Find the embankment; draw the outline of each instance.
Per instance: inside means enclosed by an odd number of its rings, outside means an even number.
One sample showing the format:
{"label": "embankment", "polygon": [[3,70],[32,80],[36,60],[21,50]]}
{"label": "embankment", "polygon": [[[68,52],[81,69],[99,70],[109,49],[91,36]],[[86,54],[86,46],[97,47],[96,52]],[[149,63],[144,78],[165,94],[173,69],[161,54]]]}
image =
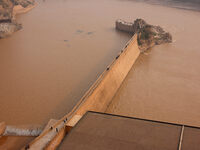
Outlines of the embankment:
{"label": "embankment", "polygon": [[127,43],[125,47],[115,59],[106,69],[81,99],[78,103],[73,109],[72,111],[50,127],[50,128],[46,130],[38,137],[27,146],[31,149],[54,149],[61,141],[67,131],[68,127],[73,127],[88,110],[92,111],[105,112],[113,97],[117,91],[130,70],[138,57],[140,53],[137,40],[137,35],[134,35],[131,40]]}

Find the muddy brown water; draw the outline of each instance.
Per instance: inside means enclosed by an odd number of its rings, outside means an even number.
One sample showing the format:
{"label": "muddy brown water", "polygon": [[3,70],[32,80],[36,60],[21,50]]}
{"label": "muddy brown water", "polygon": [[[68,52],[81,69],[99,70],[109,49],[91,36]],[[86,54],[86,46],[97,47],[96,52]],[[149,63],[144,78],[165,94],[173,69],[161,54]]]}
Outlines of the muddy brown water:
{"label": "muddy brown water", "polygon": [[186,10],[169,8],[158,6],[149,6],[145,5],[142,11],[140,8],[133,8],[137,12],[133,16],[141,15],[152,23],[159,24],[169,31],[173,34],[174,42],[171,44],[167,44],[154,47],[148,52],[141,55],[136,62],[119,90],[116,94],[106,112],[117,114],[162,121],[168,122],[179,123],[195,126],[200,126],[200,67],[199,63],[200,53],[200,13]]}
{"label": "muddy brown water", "polygon": [[[31,124],[39,124],[44,125],[51,118],[58,119],[70,111],[77,102],[131,37],[130,35],[120,32],[115,31],[114,26],[115,19],[123,19],[127,21],[132,21],[138,18],[143,18],[148,22],[152,24],[159,24],[167,30],[171,32],[174,38],[174,43],[165,45],[157,46],[147,53],[140,56],[136,63],[113,100],[107,112],[150,119],[183,123],[200,126],[200,69],[199,65],[200,51],[200,32],[199,28],[200,24],[200,13],[196,12],[130,1],[112,0],[56,0],[40,0],[38,6],[26,14],[18,16],[18,21],[23,24],[23,29],[8,38],[0,40],[0,120],[12,125]],[[5,142],[1,142],[0,146],[5,148]],[[25,143],[31,139],[26,139]]]}
{"label": "muddy brown water", "polygon": [[[61,0],[57,1],[51,0],[46,1],[39,1],[38,6],[31,11],[18,17],[18,21],[23,24],[23,29],[12,36],[8,38],[0,40],[0,90],[0,120],[4,121],[9,124],[45,124],[51,118],[59,119],[72,109],[72,108],[107,66],[115,57],[131,36],[115,31],[115,20],[120,16],[112,13],[111,9],[112,5],[105,1],[95,1],[89,0],[83,1],[79,0],[73,1],[65,1]],[[105,6],[104,15],[102,15],[102,10]]]}

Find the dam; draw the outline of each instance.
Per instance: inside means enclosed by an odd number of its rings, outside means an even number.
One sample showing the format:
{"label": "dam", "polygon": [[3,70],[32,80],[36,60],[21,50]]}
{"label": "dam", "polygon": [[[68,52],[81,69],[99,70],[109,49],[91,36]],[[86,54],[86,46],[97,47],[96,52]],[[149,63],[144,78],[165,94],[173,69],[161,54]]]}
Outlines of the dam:
{"label": "dam", "polygon": [[[58,120],[67,113],[70,112],[84,94],[104,70],[107,70],[107,65],[120,54],[121,49],[131,37],[130,35],[114,31],[114,24],[115,20],[120,18],[130,22],[139,17],[143,18],[154,25],[159,24],[173,34],[174,40],[173,44],[158,46],[147,52],[140,55],[108,107],[105,113],[109,113],[152,120],[158,120],[194,126],[199,126],[199,70],[198,66],[199,50],[199,12],[195,12],[191,11],[141,3],[130,1],[120,1],[114,0],[108,1],[94,1],[86,0],[84,3],[79,1],[58,1],[57,3],[51,0],[47,1],[40,0],[38,6],[29,13],[19,16],[18,19],[22,22],[24,29],[15,34],[11,37],[0,41],[1,49],[0,62],[1,74],[0,97],[1,95],[0,116],[0,120],[12,125],[31,124],[39,124],[44,126],[51,118]],[[11,143],[19,143],[14,147],[18,149],[31,142],[36,137],[23,137],[16,142],[11,137],[7,137],[0,142],[0,149],[5,149],[5,145],[11,138]],[[104,8],[106,16],[102,18],[102,9]],[[37,40],[39,35],[43,40]],[[80,18],[81,13],[86,17]],[[99,4],[97,9],[96,7],[97,2]],[[45,110],[42,106],[47,106]],[[80,119],[80,116],[74,118]]]}
{"label": "dam", "polygon": [[72,111],[55,123],[54,123],[49,127],[27,146],[31,149],[54,149],[58,146],[62,139],[65,135],[68,128],[73,128],[76,124],[83,116],[87,111],[94,111],[105,112],[113,97],[135,62],[138,57],[140,53],[138,46],[137,39],[137,35],[134,35],[121,51],[116,57],[115,59],[106,69],[99,77],[95,82],[75,106]]}
{"label": "dam", "polygon": [[[125,80],[113,99],[109,107],[106,112],[127,116],[131,116],[153,120],[163,121],[182,124],[185,124],[193,126],[200,126],[200,121],[199,119],[200,115],[199,111],[200,105],[199,101],[200,93],[200,71],[198,61],[200,54],[199,48],[200,46],[197,39],[200,39],[200,31],[197,27],[200,23],[200,13],[191,11],[181,10],[179,11],[184,12],[185,16],[184,17],[179,13],[177,12],[176,16],[168,18],[174,20],[173,24],[177,24],[175,28],[169,32],[173,35],[174,42],[172,44],[155,46],[152,50],[141,55],[136,62]],[[196,25],[192,24],[193,20],[195,20]]]}
{"label": "dam", "polygon": [[[76,105],[71,112],[59,120],[52,123],[49,122],[47,126],[42,133],[29,144],[24,147],[25,150],[30,149],[30,150],[39,149],[67,149],[65,148],[81,150],[84,146],[84,149],[90,150],[94,149],[97,145],[101,145],[101,149],[114,149],[119,148],[128,150],[133,148],[142,149],[156,149],[177,150],[175,149],[184,150],[190,148],[194,150],[198,150],[198,143],[195,139],[200,136],[200,128],[183,124],[177,124],[131,117],[108,114],[104,113],[107,109],[113,97],[127,75],[137,59],[140,53],[137,40],[137,35],[134,35],[130,41],[125,46],[112,63],[106,69]],[[127,140],[132,136],[133,141]],[[91,138],[93,142],[86,141]],[[105,139],[110,142],[106,144]],[[116,140],[120,138],[123,142]],[[122,126],[117,127],[117,123]],[[143,134],[148,132],[148,136]],[[117,131],[122,131],[117,134],[116,136]],[[104,135],[101,141],[102,135],[100,133]],[[112,125],[113,125],[115,129],[114,131]],[[90,133],[91,130],[95,131]],[[81,129],[80,126],[84,126]],[[124,123],[122,124],[122,119]]]}

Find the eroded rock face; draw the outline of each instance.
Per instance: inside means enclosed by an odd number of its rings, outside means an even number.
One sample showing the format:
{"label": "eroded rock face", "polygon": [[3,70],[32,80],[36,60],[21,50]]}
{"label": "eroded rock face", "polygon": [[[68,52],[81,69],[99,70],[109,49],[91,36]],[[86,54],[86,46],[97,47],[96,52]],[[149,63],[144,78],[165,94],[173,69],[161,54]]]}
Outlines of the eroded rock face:
{"label": "eroded rock face", "polygon": [[0,0],[0,22],[4,22],[10,20],[11,20],[12,16],[13,3],[9,0]]}
{"label": "eroded rock face", "polygon": [[172,37],[170,33],[166,32],[159,26],[155,26],[147,24],[144,20],[140,19],[136,19],[138,20],[135,20],[133,25],[134,31],[134,32],[138,34],[138,43],[140,50],[144,51],[154,46],[155,45],[159,45],[165,43],[171,43],[172,41]]}
{"label": "eroded rock face", "polygon": [[133,22],[135,23],[128,23],[120,20],[116,21],[116,28],[120,30],[134,34],[136,33],[138,36],[138,44],[141,51],[145,51],[150,48],[154,46],[155,45],[159,45],[165,43],[171,43],[172,41],[172,37],[170,33],[166,32],[159,26],[155,26],[148,24],[142,19],[137,19]]}
{"label": "eroded rock face", "polygon": [[12,1],[14,5],[20,5],[25,8],[29,6],[30,5],[32,5],[36,2],[33,0],[10,0]]}
{"label": "eroded rock face", "polygon": [[[15,6],[19,6],[20,5],[24,8],[25,8],[31,5],[34,5],[34,0],[0,0],[0,38],[4,38],[21,29],[22,28],[21,24],[19,24],[13,19],[14,15],[14,13],[13,11]],[[15,13],[16,15],[16,12]]]}

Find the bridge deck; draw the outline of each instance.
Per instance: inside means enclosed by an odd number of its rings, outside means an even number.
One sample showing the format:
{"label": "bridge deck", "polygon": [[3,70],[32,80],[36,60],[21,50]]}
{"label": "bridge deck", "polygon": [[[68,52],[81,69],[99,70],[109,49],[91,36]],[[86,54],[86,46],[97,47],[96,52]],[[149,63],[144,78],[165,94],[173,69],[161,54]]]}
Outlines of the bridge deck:
{"label": "bridge deck", "polygon": [[140,119],[114,115],[92,112],[87,112],[84,116],[71,131],[65,138],[58,149],[63,150],[67,149],[70,150],[135,150],[162,150],[189,150],[187,149],[195,150],[199,150],[200,136],[200,129],[198,128],[184,126],[182,125],[166,123]]}

